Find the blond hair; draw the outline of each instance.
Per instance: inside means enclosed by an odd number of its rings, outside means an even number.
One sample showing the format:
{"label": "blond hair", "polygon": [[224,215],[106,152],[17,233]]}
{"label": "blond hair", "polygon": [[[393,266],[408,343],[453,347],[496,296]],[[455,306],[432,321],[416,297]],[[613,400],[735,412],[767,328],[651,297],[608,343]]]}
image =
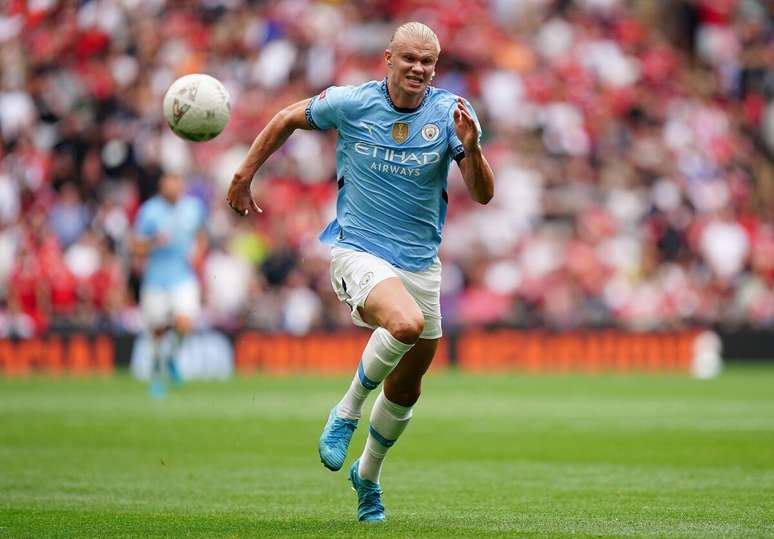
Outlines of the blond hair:
{"label": "blond hair", "polygon": [[440,43],[434,31],[426,25],[420,22],[413,21],[402,24],[398,27],[393,34],[389,45],[392,46],[393,42],[401,40],[415,39],[421,41],[429,42],[433,44],[437,53],[440,53]]}

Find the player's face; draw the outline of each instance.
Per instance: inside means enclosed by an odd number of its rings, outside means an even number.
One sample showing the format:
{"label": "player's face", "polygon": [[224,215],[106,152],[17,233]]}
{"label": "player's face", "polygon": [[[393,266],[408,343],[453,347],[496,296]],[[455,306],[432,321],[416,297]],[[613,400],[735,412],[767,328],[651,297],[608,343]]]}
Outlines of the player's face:
{"label": "player's face", "polygon": [[388,66],[390,86],[400,92],[409,96],[420,96],[424,94],[434,75],[435,68],[438,58],[438,52],[432,42],[413,39],[406,39],[393,42],[391,48],[385,51],[385,57]]}
{"label": "player's face", "polygon": [[185,187],[185,183],[182,177],[176,174],[166,174],[161,178],[159,188],[160,194],[165,198],[169,200],[175,201],[184,193]]}

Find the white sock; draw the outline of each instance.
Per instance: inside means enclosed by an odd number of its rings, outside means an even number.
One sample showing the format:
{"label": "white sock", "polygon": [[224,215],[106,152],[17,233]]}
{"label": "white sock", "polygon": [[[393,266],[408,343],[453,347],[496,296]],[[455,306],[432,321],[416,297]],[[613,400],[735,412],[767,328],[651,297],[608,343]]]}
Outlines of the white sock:
{"label": "white sock", "polygon": [[379,483],[380,473],[382,464],[388,450],[397,440],[406,427],[412,416],[412,407],[405,407],[389,401],[382,392],[376,399],[370,416],[369,433],[365,448],[359,463],[358,473],[362,479],[367,479],[375,483]]}
{"label": "white sock", "polygon": [[371,390],[363,386],[357,373],[356,373],[349,388],[342,399],[337,405],[337,416],[352,419],[360,419],[363,404]]}
{"label": "white sock", "polygon": [[357,419],[361,417],[363,404],[369,393],[379,385],[398,363],[405,353],[409,351],[414,345],[401,342],[396,339],[384,328],[378,328],[372,334],[365,348],[356,373],[348,390],[337,406],[337,415],[344,418]]}

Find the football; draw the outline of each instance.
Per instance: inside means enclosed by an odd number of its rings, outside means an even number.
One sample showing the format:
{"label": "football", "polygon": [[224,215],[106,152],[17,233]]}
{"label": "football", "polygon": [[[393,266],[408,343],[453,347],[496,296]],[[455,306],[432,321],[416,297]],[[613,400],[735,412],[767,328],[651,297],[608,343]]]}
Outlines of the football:
{"label": "football", "polygon": [[174,81],[164,96],[163,105],[164,116],[171,130],[177,135],[184,139],[194,142],[201,142],[210,140],[219,135],[228,123],[230,116],[230,108],[229,95],[222,83],[214,77],[204,74],[190,74],[181,77]]}

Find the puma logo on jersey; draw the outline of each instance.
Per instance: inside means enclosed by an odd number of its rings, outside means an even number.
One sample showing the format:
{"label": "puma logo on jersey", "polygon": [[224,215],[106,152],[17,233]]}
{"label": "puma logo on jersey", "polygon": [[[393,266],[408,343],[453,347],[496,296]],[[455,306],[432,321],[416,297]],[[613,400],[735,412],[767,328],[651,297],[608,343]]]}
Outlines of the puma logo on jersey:
{"label": "puma logo on jersey", "polygon": [[374,134],[373,131],[376,127],[375,123],[365,121],[361,121],[361,127],[362,127],[367,130],[369,135],[373,137]]}

